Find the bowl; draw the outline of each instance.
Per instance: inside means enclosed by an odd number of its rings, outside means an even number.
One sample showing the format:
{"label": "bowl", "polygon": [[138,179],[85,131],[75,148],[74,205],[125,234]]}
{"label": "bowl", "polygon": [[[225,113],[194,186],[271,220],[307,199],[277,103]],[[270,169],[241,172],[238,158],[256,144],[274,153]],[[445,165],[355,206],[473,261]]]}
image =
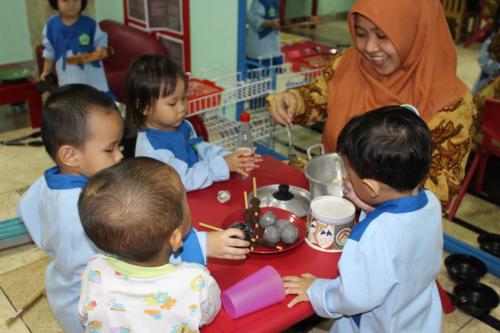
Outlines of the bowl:
{"label": "bowl", "polygon": [[500,258],[500,235],[492,233],[483,233],[478,236],[477,240],[481,249],[499,258]]}
{"label": "bowl", "polygon": [[445,264],[448,274],[452,280],[456,282],[471,281],[479,281],[481,277],[485,275],[487,271],[487,267],[482,261],[475,257],[469,255],[461,254],[453,254],[448,256],[445,260]]}
{"label": "bowl", "polygon": [[483,284],[475,282],[463,282],[456,285],[453,290],[454,298],[454,303],[459,309],[468,314],[475,317],[480,317],[487,314],[498,305],[499,301],[498,294],[491,288]]}

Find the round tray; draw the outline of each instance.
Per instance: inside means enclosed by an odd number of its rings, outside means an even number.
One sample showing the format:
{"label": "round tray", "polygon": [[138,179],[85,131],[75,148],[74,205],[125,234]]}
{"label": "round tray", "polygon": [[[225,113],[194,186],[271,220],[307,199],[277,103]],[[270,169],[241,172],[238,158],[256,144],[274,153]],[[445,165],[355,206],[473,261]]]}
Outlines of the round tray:
{"label": "round tray", "polygon": [[[282,209],[271,207],[261,207],[260,210],[261,215],[268,211],[272,211],[276,215],[277,219],[285,219],[294,224],[298,229],[298,236],[296,241],[291,244],[286,244],[280,241],[276,244],[282,248],[281,250],[276,248],[260,244],[257,244],[251,252],[257,254],[271,254],[280,253],[291,250],[303,242],[307,233],[307,231],[304,218],[301,218],[288,211]],[[227,216],[222,225],[225,230],[232,224],[239,221],[244,221],[243,210],[237,210]]]}

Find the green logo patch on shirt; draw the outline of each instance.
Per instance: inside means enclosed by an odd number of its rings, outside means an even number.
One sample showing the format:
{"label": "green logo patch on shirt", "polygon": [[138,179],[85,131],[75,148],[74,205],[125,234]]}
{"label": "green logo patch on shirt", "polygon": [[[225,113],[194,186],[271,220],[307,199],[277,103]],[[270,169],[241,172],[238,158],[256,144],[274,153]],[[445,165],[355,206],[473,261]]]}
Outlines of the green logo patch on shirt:
{"label": "green logo patch on shirt", "polygon": [[276,15],[276,12],[274,7],[270,7],[272,8],[269,8],[268,12],[268,16],[273,17]]}
{"label": "green logo patch on shirt", "polygon": [[84,33],[79,36],[79,40],[80,44],[85,46],[88,45],[89,45],[90,41],[90,36],[88,34]]}

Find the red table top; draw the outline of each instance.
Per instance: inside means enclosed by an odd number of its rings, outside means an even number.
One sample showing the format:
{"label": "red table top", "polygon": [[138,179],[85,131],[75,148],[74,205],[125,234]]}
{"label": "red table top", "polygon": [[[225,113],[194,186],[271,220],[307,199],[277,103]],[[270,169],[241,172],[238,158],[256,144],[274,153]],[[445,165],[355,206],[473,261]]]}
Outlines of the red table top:
{"label": "red table top", "polygon": [[[222,291],[266,265],[272,265],[282,276],[289,275],[297,275],[308,272],[322,278],[335,278],[338,274],[337,264],[341,253],[325,253],[312,249],[304,242],[292,250],[276,254],[250,254],[247,260],[240,261],[209,259],[208,268],[217,281]],[[188,193],[188,201],[190,205],[193,225],[199,230],[205,230],[197,224],[201,222],[217,226],[221,226],[225,218],[234,211],[243,209],[243,191],[252,192],[252,179],[243,180],[233,173],[229,181],[218,182],[206,189]],[[290,309],[286,306],[294,296],[288,296],[282,302],[234,320],[229,317],[223,308],[212,323],[202,328],[202,332],[278,332],[287,328],[313,314],[312,306],[307,302],[303,302]],[[308,182],[302,173],[291,168],[275,158],[266,155],[260,167],[254,171],[258,187],[273,184],[287,184],[309,189]],[[231,194],[231,200],[223,205],[217,201],[217,193],[221,190],[228,190]]]}

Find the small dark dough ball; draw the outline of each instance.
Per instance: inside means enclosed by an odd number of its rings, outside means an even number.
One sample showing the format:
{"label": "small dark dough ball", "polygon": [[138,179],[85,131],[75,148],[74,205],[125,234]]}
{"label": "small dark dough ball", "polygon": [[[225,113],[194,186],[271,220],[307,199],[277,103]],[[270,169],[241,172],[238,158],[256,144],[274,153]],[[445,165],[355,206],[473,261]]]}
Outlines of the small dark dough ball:
{"label": "small dark dough ball", "polygon": [[280,234],[281,241],[287,244],[291,244],[295,242],[297,240],[298,234],[298,228],[294,225],[292,223],[288,223],[288,225],[284,227],[281,231],[281,236]]}
{"label": "small dark dough ball", "polygon": [[261,217],[259,221],[259,224],[264,228],[274,224],[276,220],[276,215],[271,211],[266,211]]}
{"label": "small dark dough ball", "polygon": [[264,242],[265,242],[270,245],[273,246],[280,240],[280,233],[279,229],[276,226],[272,225],[265,228],[265,229],[263,237]]}

